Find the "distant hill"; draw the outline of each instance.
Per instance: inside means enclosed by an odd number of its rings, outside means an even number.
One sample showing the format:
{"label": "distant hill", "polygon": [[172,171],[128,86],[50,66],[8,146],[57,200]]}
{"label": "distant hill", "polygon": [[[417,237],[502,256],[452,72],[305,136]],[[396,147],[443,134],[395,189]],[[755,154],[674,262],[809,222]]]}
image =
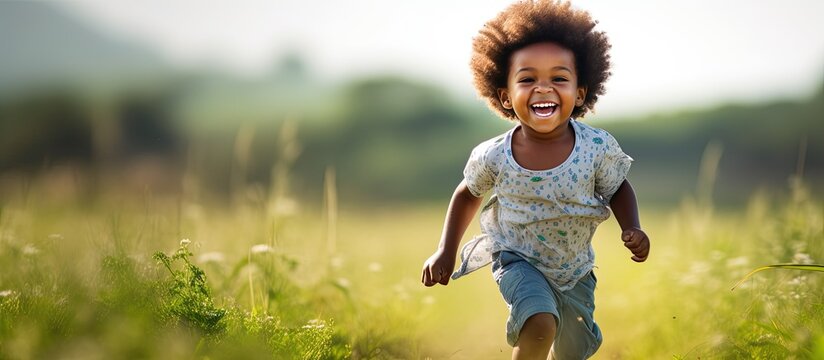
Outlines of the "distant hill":
{"label": "distant hill", "polygon": [[106,35],[99,30],[90,27],[61,8],[59,4],[35,1],[1,1],[0,6],[0,90],[0,95],[12,93],[19,94],[34,88],[40,89],[58,85],[82,84],[86,88],[97,86],[116,87],[148,75],[161,77],[167,67],[162,59],[148,48]]}

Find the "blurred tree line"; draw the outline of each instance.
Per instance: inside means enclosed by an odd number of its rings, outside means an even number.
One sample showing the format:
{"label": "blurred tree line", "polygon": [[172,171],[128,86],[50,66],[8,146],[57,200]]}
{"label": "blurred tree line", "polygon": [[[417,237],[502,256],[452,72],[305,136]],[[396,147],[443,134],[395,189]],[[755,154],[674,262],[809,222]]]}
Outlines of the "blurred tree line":
{"label": "blurred tree line", "polygon": [[[55,177],[55,172],[71,172],[56,178],[76,183],[70,187],[90,197],[103,190],[131,192],[149,191],[171,193],[184,191],[185,179],[203,196],[225,199],[235,195],[264,197],[276,175],[273,171],[288,172],[292,191],[302,198],[320,198],[325,168],[335,167],[341,201],[368,202],[426,199],[446,194],[461,178],[462,163],[475,142],[503,130],[508,124],[492,120],[481,103],[469,107],[435,86],[391,76],[359,79],[336,86],[316,83],[295,58],[285,58],[267,79],[245,81],[215,74],[173,77],[149,86],[126,88],[101,95],[84,93],[71,86],[0,98],[0,187],[8,189],[21,180]],[[285,122],[295,123],[297,139],[284,139],[282,134]],[[297,158],[285,158],[283,142],[295,142],[289,151],[296,152]]]}
{"label": "blurred tree line", "polygon": [[[15,180],[51,177],[53,169],[68,169],[72,175],[58,178],[75,183],[72,188],[92,198],[100,190],[176,193],[192,187],[202,196],[226,200],[234,196],[265,197],[278,171],[290,178],[290,190],[303,199],[320,199],[325,168],[336,168],[338,193],[345,204],[446,200],[461,177],[463,166],[474,145],[507,129],[512,124],[494,117],[481,102],[455,98],[436,86],[393,76],[375,76],[333,85],[317,82],[296,57],[287,57],[264,79],[250,81],[215,75],[179,75],[147,87],[121,89],[102,96],[89,96],[72,88],[59,88],[0,99],[0,185],[7,192]],[[824,123],[820,120],[824,105],[824,89],[809,98],[796,101],[778,101],[756,105],[733,105],[712,109],[651,116],[641,119],[587,120],[612,132],[636,162],[630,176],[644,201],[671,203],[694,191],[700,158],[707,144],[714,141],[723,148],[715,197],[726,202],[743,200],[759,187],[785,187],[788,176],[798,172],[799,156],[803,156],[803,174],[819,195],[824,174]],[[296,126],[294,140],[283,135],[285,121]]]}
{"label": "blurred tree line", "polygon": [[624,150],[635,158],[630,178],[644,186],[642,196],[648,200],[668,203],[679,200],[686,194],[694,194],[702,155],[708,147],[714,147],[721,151],[713,197],[720,203],[741,203],[757,190],[777,191],[786,190],[792,177],[800,176],[819,197],[824,191],[824,118],[824,85],[816,93],[802,99],[769,101],[758,104],[732,104],[710,109],[677,112],[650,116],[640,119],[623,119],[602,124],[618,138]]}
{"label": "blurred tree line", "polygon": [[[445,202],[460,179],[468,154],[477,143],[503,132],[513,125],[494,116],[481,101],[454,97],[436,85],[390,75],[365,77],[332,84],[316,77],[298,54],[288,54],[277,60],[266,75],[253,79],[235,77],[214,69],[184,70],[171,67],[150,49],[91,27],[53,2],[0,2],[0,125],[0,196],[32,188],[50,195],[92,199],[107,192],[180,194],[197,199],[266,199],[272,191],[288,192],[301,199],[321,199],[326,168],[335,168],[338,193],[342,204],[429,201]],[[594,117],[584,120],[614,133],[626,152],[636,159],[630,177],[643,201],[671,204],[697,191],[699,167],[706,148],[720,158],[713,196],[721,202],[741,202],[758,188],[785,189],[788,177],[801,173],[819,197],[824,191],[824,86],[808,98],[676,112],[629,119],[602,119]]]}

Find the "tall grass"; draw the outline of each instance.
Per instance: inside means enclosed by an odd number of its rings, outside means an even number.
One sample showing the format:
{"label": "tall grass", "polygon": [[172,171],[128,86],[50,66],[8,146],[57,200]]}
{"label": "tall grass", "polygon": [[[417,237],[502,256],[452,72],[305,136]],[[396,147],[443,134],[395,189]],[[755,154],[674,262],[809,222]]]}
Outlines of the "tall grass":
{"label": "tall grass", "polygon": [[[328,174],[325,236],[316,229],[317,217],[304,214],[289,194],[288,169],[298,152],[294,128],[283,128],[281,159],[275,164],[268,199],[234,196],[231,204],[205,205],[197,194],[196,180],[187,171],[182,198],[163,198],[150,195],[104,194],[93,204],[53,203],[34,190],[19,198],[5,199],[0,207],[0,359],[57,358],[269,358],[273,359],[417,358],[419,346],[412,319],[391,297],[376,296],[334,265],[344,257],[314,256],[319,253],[335,251],[336,212],[333,171]],[[239,192],[246,192],[245,176],[248,148],[255,131],[250,128],[238,135],[233,186]]]}
{"label": "tall grass", "polygon": [[802,194],[806,190],[797,186],[788,201],[770,201],[763,195],[755,196],[748,207],[746,218],[717,214],[699,228],[690,224],[695,209],[687,207],[673,218],[671,228],[665,234],[668,247],[658,246],[660,256],[667,263],[652,274],[645,275],[651,288],[642,290],[647,298],[640,298],[640,308],[655,309],[647,313],[638,313],[645,323],[637,326],[649,334],[665,334],[631,352],[635,358],[642,358],[652,353],[662,354],[661,347],[680,358],[819,358],[823,355],[818,349],[824,340],[824,275],[794,270],[783,273],[768,273],[748,279],[733,293],[728,289],[755,267],[775,263],[792,263],[809,264],[824,259],[821,203]]}
{"label": "tall grass", "polygon": [[[188,174],[182,197],[110,194],[91,204],[50,201],[33,181],[19,196],[0,202],[0,359],[61,358],[106,359],[110,358],[445,359],[500,359],[511,353],[503,335],[507,310],[490,275],[480,271],[444,287],[422,288],[419,268],[441,233],[443,206],[360,208],[339,206],[333,170],[325,172],[324,206],[296,202],[290,194],[287,174],[299,148],[287,129],[283,141],[287,146],[266,197],[234,196],[231,203],[210,203],[197,196],[196,180]],[[763,272],[746,280],[734,292],[728,289],[756,267],[782,263],[811,264],[824,262],[824,208],[797,176],[786,193],[756,193],[745,208],[732,211],[714,208],[711,199],[713,175],[721,150],[709,148],[699,199],[687,199],[677,209],[643,209],[644,226],[654,243],[649,261],[640,265],[630,261],[613,220],[604,224],[595,235],[598,280],[596,316],[606,339],[596,358],[646,359],[767,358],[824,359],[824,273],[793,270]],[[236,158],[243,162],[253,131],[239,135]],[[236,189],[246,190],[242,163],[234,176]],[[477,222],[467,233],[478,233]]]}
{"label": "tall grass", "polygon": [[[799,173],[790,179],[788,191],[754,193],[745,209],[723,211],[713,207],[711,191],[721,153],[720,146],[711,143],[706,149],[702,162],[697,201],[689,198],[664,221],[659,218],[652,231],[653,249],[651,260],[643,272],[633,272],[630,278],[623,274],[615,277],[605,276],[605,281],[614,281],[621,287],[609,289],[607,296],[617,296],[625,301],[601,297],[599,304],[606,304],[605,334],[608,339],[602,351],[620,354],[625,358],[656,358],[673,357],[682,359],[718,358],[809,359],[824,358],[824,275],[805,271],[768,272],[746,279],[734,293],[728,290],[755,268],[776,263],[792,263],[808,268],[814,263],[824,261],[824,212],[822,201],[812,196],[802,181],[803,160],[799,160]],[[616,337],[615,341],[609,341],[610,332]],[[613,259],[607,259],[607,266],[611,266]],[[615,315],[624,311],[631,315]]]}
{"label": "tall grass", "polygon": [[[415,358],[485,359],[504,358],[509,351],[503,335],[506,309],[490,276],[482,271],[441,288],[425,289],[419,284],[420,263],[437,239],[443,209],[435,207],[348,210],[338,212],[336,252],[329,259],[329,238],[316,211],[304,211],[282,218],[274,242],[269,214],[246,207],[200,206],[198,211],[183,211],[178,226],[176,200],[116,200],[82,208],[46,202],[34,191],[26,201],[5,202],[0,217],[0,358],[328,358]],[[672,211],[655,211],[642,216],[654,242],[652,256],[645,264],[633,264],[618,240],[618,228],[610,222],[597,232],[595,240],[598,280],[596,319],[604,330],[605,343],[595,358],[821,358],[824,345],[824,276],[820,273],[787,270],[758,273],[731,292],[729,288],[755,267],[779,263],[822,263],[822,204],[799,187],[780,199],[759,193],[741,213],[716,210],[708,218],[691,201]],[[181,247],[178,230],[192,241]],[[166,255],[151,259],[158,249]]]}

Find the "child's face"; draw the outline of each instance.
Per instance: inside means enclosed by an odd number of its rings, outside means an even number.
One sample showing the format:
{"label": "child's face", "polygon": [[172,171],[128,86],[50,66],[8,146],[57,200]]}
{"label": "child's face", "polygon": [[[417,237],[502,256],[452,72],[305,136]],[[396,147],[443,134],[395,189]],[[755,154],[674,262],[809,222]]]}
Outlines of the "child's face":
{"label": "child's face", "polygon": [[513,109],[522,125],[541,133],[550,133],[566,124],[575,107],[583,105],[587,89],[578,86],[574,52],[553,42],[543,42],[529,45],[516,51],[511,55],[506,88],[499,88],[498,94],[504,108]]}

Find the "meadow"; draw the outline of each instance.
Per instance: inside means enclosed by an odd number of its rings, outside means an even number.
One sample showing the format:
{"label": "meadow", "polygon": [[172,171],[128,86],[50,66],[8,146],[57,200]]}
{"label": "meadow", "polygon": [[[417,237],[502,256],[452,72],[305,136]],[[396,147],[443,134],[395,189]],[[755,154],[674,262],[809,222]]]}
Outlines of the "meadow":
{"label": "meadow", "polygon": [[[127,65],[155,51],[102,31],[47,3],[14,4],[6,10],[5,53],[19,55],[20,64],[0,63],[0,77],[19,81],[0,81],[0,359],[508,359],[511,351],[504,334],[507,309],[487,268],[445,286],[426,288],[419,282],[422,263],[436,249],[450,193],[472,147],[510,127],[476,100],[448,92],[445,83],[428,83],[420,73],[372,73],[337,79],[312,68],[318,59],[287,52],[259,77],[245,77],[217,68],[189,69],[163,63],[145,73]],[[601,225],[593,239],[597,260],[596,320],[604,332],[604,343],[594,359],[824,359],[824,249],[824,83],[805,95],[722,105],[698,103],[665,113],[593,119],[593,125],[609,130],[636,161],[630,176],[641,203],[642,223],[653,244],[648,262],[632,263],[613,218]],[[772,269],[756,273],[731,290],[754,269],[773,264],[809,265],[808,270]],[[133,48],[135,56],[108,57]],[[480,230],[473,222],[464,241]],[[66,48],[62,56],[40,56]]]}
{"label": "meadow", "polygon": [[[328,186],[325,204],[302,204],[287,197],[253,198],[224,203],[142,194],[105,196],[93,201],[56,200],[32,182],[0,206],[0,359],[204,358],[361,359],[504,359],[510,354],[503,332],[507,311],[487,268],[444,287],[426,288],[420,284],[420,264],[436,247],[446,204],[374,207],[337,206],[333,189]],[[717,209],[707,202],[686,198],[680,206],[668,208],[642,207],[642,221],[654,244],[647,263],[634,264],[618,238],[619,231],[612,218],[600,227],[593,240],[597,256],[596,318],[606,337],[595,359],[824,358],[824,273],[778,269],[755,274],[732,292],[730,287],[755,267],[778,263],[821,263],[824,258],[824,212],[821,201],[809,195],[799,180],[786,191],[754,194],[745,209]],[[474,223],[466,237],[479,231]]]}

